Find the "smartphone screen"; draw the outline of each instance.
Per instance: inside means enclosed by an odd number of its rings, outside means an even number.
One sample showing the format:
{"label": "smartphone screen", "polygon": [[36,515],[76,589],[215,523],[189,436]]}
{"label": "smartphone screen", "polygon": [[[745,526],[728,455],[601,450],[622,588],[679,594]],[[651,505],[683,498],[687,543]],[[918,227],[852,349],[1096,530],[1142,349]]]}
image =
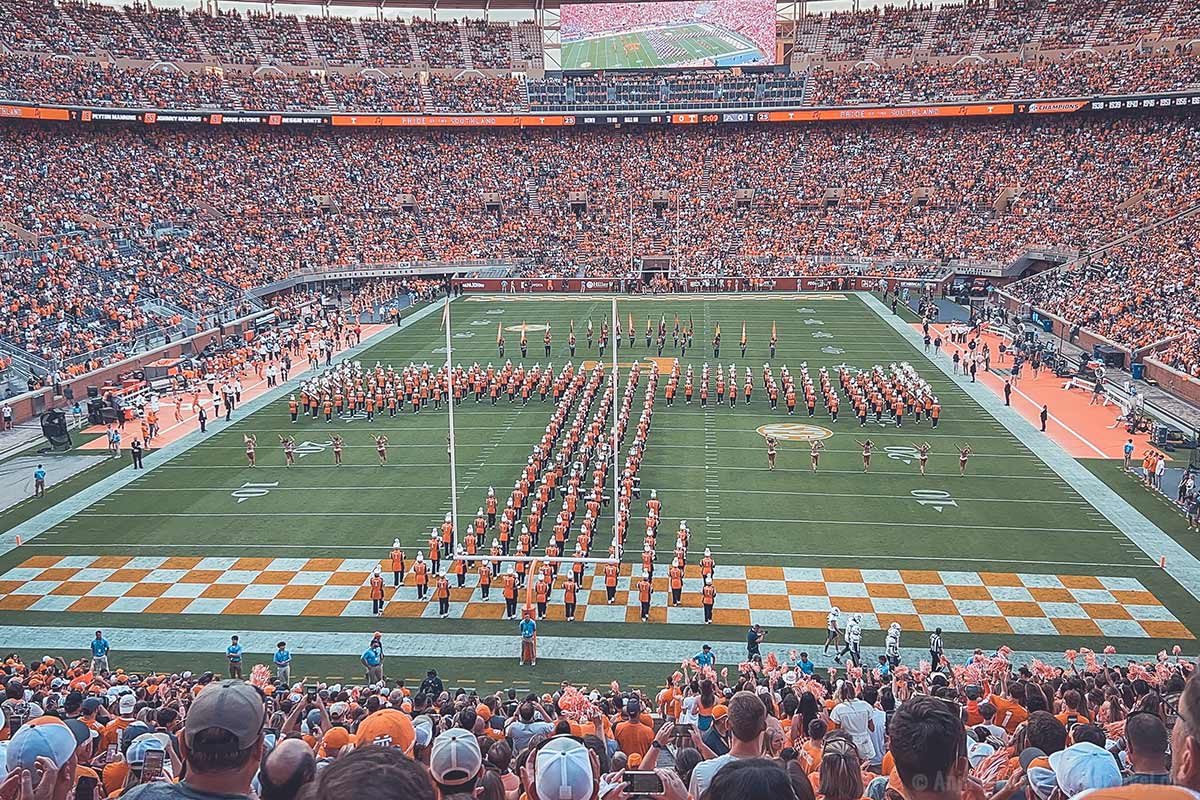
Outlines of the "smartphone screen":
{"label": "smartphone screen", "polygon": [[155,781],[162,777],[165,751],[159,750],[148,750],[145,755],[141,775],[141,783],[147,783]]}
{"label": "smartphone screen", "polygon": [[118,749],[118,744],[111,744],[107,747],[106,756],[106,763],[112,763],[116,760]]}
{"label": "smartphone screen", "polygon": [[95,791],[98,783],[97,779],[89,776],[79,778],[76,787],[75,796],[75,800],[95,800]]}
{"label": "smartphone screen", "polygon": [[661,794],[664,790],[660,777],[653,771],[635,771],[625,770],[624,775],[625,782],[629,787],[629,794],[640,795]]}

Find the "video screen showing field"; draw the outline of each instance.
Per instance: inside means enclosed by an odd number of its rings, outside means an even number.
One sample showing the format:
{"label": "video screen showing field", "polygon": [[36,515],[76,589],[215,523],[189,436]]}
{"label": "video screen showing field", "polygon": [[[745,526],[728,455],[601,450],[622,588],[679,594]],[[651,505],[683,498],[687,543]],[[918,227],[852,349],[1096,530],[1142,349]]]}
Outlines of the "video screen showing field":
{"label": "video screen showing field", "polygon": [[774,63],[775,37],[775,8],[773,3],[756,0],[720,0],[715,2],[621,3],[603,4],[563,4],[561,11],[562,68],[566,70],[634,69],[680,67],[728,67]]}

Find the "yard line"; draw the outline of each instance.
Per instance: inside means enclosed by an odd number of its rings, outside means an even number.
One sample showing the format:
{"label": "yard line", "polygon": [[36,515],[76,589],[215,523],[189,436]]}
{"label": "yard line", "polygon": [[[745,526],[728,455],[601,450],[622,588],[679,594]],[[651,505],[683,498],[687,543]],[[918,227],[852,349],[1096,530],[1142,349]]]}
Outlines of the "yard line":
{"label": "yard line", "polygon": [[[325,545],[263,542],[218,544],[204,543],[179,544],[159,543],[148,544],[144,542],[128,543],[107,542],[103,543],[85,542],[51,543],[38,541],[27,543],[22,547],[57,549],[95,549],[111,552],[113,548],[135,549],[139,552],[156,549],[189,549],[199,552],[211,550],[243,550],[268,551],[272,550],[337,551],[373,551],[383,553],[387,548],[376,545],[357,545],[339,544],[335,547]],[[1141,569],[1158,569],[1157,564],[1142,556],[1143,563],[1105,563],[1049,560],[1007,559],[987,557],[923,556],[906,554],[896,561],[949,562],[991,564],[996,563],[1043,566],[1063,566]],[[881,557],[862,553],[800,552],[773,552],[730,551],[722,550],[722,556],[749,556],[767,558],[866,560],[873,560]],[[662,550],[656,552],[671,553],[675,551]]]}
{"label": "yard line", "polygon": [[[677,493],[690,494],[702,491],[711,496],[723,493],[766,495],[884,499],[912,500],[912,495],[789,491],[739,489],[721,489],[713,485],[702,488],[667,488],[657,485],[653,487],[657,492],[669,494]],[[286,486],[272,487],[270,491],[301,491],[359,492],[409,490],[447,490],[447,485],[386,485],[352,486],[338,485],[334,486]],[[1087,501],[992,497],[963,497],[956,495],[954,499],[960,501],[1011,503],[1053,504],[1087,506]],[[238,486],[212,487],[191,487],[129,488],[122,491],[151,493],[166,492],[216,492],[236,490]],[[713,500],[712,505],[719,506],[719,501]],[[460,489],[460,494],[464,493],[465,489]]]}
{"label": "yard line", "polygon": [[802,519],[778,519],[724,517],[723,522],[783,525],[851,525],[881,527],[899,527],[920,530],[925,528],[986,530],[1027,532],[1070,533],[1080,533],[1095,534],[1103,532],[1092,528],[1054,528],[1019,526],[1005,526],[983,525],[972,522],[961,524],[868,521]]}
{"label": "yard line", "polygon": [[[971,522],[961,524],[897,522],[858,520],[829,520],[815,519],[781,520],[761,518],[741,518],[723,517],[723,522],[787,525],[851,525],[863,527],[900,527],[918,530],[926,528],[1062,533],[1079,533],[1096,534],[1102,532],[1092,528],[1058,528],[982,525]],[[346,511],[311,511],[297,512],[275,511],[215,512],[149,512],[129,513],[84,511],[77,516],[89,518],[235,518],[258,517],[410,517],[429,518],[429,512],[400,512],[388,511],[368,512]]]}
{"label": "yard line", "polygon": [[[345,464],[339,468],[331,462],[326,464],[296,464],[291,467],[264,465],[255,468],[255,475],[276,470],[319,469],[339,470],[346,472],[356,469],[367,469],[371,470],[404,468],[445,467],[446,462],[417,462],[391,463],[381,466],[377,464]],[[966,478],[976,478],[1006,480],[1017,480],[1058,481],[1060,485],[1068,486],[1052,474],[1021,475],[968,473]],[[241,473],[248,468],[241,464],[210,465],[173,465],[163,464],[157,469],[196,470],[222,470]],[[842,474],[861,475],[865,473],[860,469],[838,470],[821,468],[819,474]],[[917,472],[905,470],[873,469],[871,474],[902,475],[909,474],[916,476]],[[767,471],[764,467],[722,465],[720,469],[758,472]],[[695,469],[708,469],[705,464],[672,464],[669,468],[673,471]],[[777,467],[775,472],[811,474],[811,469]],[[527,462],[500,463],[490,462],[489,467],[525,467]],[[934,477],[960,477],[958,472],[940,472],[928,471],[926,475]]]}
{"label": "yard line", "polygon": [[[690,449],[694,450],[698,449],[730,451],[744,451],[763,452],[763,447],[723,445],[707,445],[703,443],[689,444],[662,444],[656,443],[655,448]],[[994,458],[1017,458],[1036,461],[1036,457],[1028,453],[1003,454],[995,453],[985,453],[972,451],[971,457]],[[824,453],[861,453],[861,449],[831,448],[826,447]],[[372,445],[361,445],[362,448],[374,447]],[[970,437],[959,436],[959,440]]]}

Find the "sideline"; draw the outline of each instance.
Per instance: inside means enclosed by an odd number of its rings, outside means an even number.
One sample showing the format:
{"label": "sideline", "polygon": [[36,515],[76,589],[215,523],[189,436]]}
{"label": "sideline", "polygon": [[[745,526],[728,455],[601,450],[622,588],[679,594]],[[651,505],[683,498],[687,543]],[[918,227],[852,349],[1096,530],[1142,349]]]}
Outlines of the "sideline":
{"label": "sideline", "polygon": [[858,292],[864,304],[911,344],[915,351],[952,380],[1044,463],[1065,481],[1156,563],[1162,558],[1166,559],[1164,571],[1200,602],[1200,561],[1120,496],[1055,442],[1043,434],[1013,408],[1004,406],[1000,397],[984,385],[961,381],[951,372],[947,359],[931,358],[923,353],[923,336],[894,314],[869,292]]}
{"label": "sideline", "polygon": [[[698,652],[704,643],[712,643],[719,664],[735,667],[744,657],[744,644],[723,640],[614,639],[610,638],[538,635],[538,655],[544,659],[591,662],[604,661],[596,655],[613,651],[614,644],[621,644],[619,661],[627,663],[651,663],[676,664]],[[417,659],[449,658],[481,660],[517,657],[520,641],[514,624],[513,635],[468,634],[384,633],[386,651],[397,655],[392,658]],[[238,633],[247,656],[262,655],[266,664],[278,641],[286,641],[294,657],[300,657],[292,674],[303,675],[303,655],[360,656],[370,640],[372,627],[365,627],[361,632],[267,631],[230,630]],[[230,632],[170,629],[115,628],[105,624],[104,630],[118,660],[121,652],[196,653],[223,654],[229,643]],[[47,650],[78,650],[82,657],[95,633],[95,627],[36,628],[37,646]],[[781,655],[784,662],[790,649],[807,652],[818,667],[845,668],[822,653],[822,645],[815,640],[807,643],[768,642],[764,649]],[[32,628],[19,626],[0,626],[0,649],[30,651]],[[1050,664],[1062,664],[1063,650],[1049,651],[1015,651],[1010,660],[1018,665],[1036,658]],[[901,648],[903,661],[913,667],[929,657],[928,648]],[[952,663],[965,664],[975,651],[964,649],[947,649],[946,654]],[[1113,663],[1122,663],[1128,658],[1154,662],[1154,654],[1113,654]]]}
{"label": "sideline", "polygon": [[[203,442],[225,431],[229,425],[215,419],[207,432],[196,430],[169,444],[146,455],[144,459],[144,469],[136,470],[126,467],[10,529],[0,535],[0,556],[16,550],[18,537],[24,544],[83,511],[96,502],[105,498]],[[350,358],[398,333],[414,323],[441,309],[447,300],[443,300],[431,304],[401,320],[399,325],[389,327],[372,335],[359,344],[338,354],[337,361]],[[240,421],[292,392],[310,372],[306,369],[280,385],[239,406],[239,414],[234,421]]]}

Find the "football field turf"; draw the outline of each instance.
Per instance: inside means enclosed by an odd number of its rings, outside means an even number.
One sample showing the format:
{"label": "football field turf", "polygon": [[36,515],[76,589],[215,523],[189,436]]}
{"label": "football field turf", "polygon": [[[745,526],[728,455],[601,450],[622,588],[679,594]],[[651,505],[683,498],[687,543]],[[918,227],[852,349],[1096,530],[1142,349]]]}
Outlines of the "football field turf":
{"label": "football field turf", "polygon": [[[586,642],[594,661],[652,666],[679,659],[654,657],[651,642],[680,641],[681,657],[698,641],[726,642],[727,661],[737,654],[748,622],[762,622],[777,642],[819,643],[829,605],[863,616],[864,652],[874,654],[890,621],[902,623],[905,647],[921,648],[927,630],[941,626],[949,648],[999,647],[1051,652],[1081,646],[1142,654],[1191,642],[1200,626],[1200,603],[1120,530],[1112,507],[1102,513],[1056,470],[856,294],[617,298],[623,328],[631,314],[637,334],[632,349],[624,338],[617,359],[623,365],[656,355],[645,347],[646,320],[667,317],[666,360],[675,356],[669,332],[675,317],[695,323],[695,343],[680,365],[716,365],[710,343],[714,325],[722,329],[721,364],[751,369],[756,384],[751,404],[685,404],[682,393],[668,409],[659,383],[618,603],[610,606],[589,570],[577,623],[565,623],[558,595],[540,635]],[[116,628],[241,634],[255,652],[269,651],[278,630],[335,636],[377,631],[425,635],[430,657],[505,656],[470,644],[514,636],[514,623],[502,620],[498,585],[485,603],[471,580],[453,595],[451,620],[436,619],[436,603],[418,602],[410,579],[390,600],[384,617],[371,616],[366,577],[399,537],[411,561],[450,506],[446,410],[349,420],[289,420],[284,394],[163,462],[0,558],[0,605],[8,625],[36,627],[47,648],[59,647],[53,628]],[[773,370],[846,366],[864,369],[908,360],[938,393],[943,411],[940,426],[875,424],[860,428],[843,396],[841,419],[767,407],[761,368],[769,360]],[[519,326],[530,325],[527,365],[545,362],[540,325],[552,325],[554,371],[567,360],[567,330],[573,319],[578,339],[577,362],[597,359],[584,330],[610,315],[610,300],[598,297],[469,296],[453,303],[455,363],[497,363],[496,325],[506,328],[507,358],[519,362]],[[467,525],[492,485],[502,503],[554,410],[535,396],[529,404],[467,400],[455,411],[460,525]],[[354,356],[366,366],[443,361],[444,335],[434,312]],[[643,625],[627,590],[651,488],[664,504],[652,620]],[[692,530],[683,608],[667,608],[664,572],[681,518]],[[780,433],[828,435],[818,474],[810,472],[807,441],[780,441],[777,470],[767,472],[762,425],[817,426]],[[697,564],[706,545],[717,559],[716,625],[702,625]],[[278,434],[295,434],[301,455],[295,467],[285,469]],[[259,468],[246,468],[242,436],[250,432],[259,438]],[[910,448],[924,441],[933,446],[927,476],[921,476]],[[345,465],[335,468],[327,438],[336,431],[346,439]],[[389,465],[378,467],[371,434],[390,437]],[[509,676],[513,665],[475,661],[474,674]],[[864,473],[858,443],[869,436],[878,447],[869,473]],[[973,448],[966,476],[958,475],[957,444]],[[778,355],[770,360],[768,342],[773,322],[780,333]],[[737,347],[743,320],[749,337],[745,359]],[[218,648],[193,647],[219,663]]]}
{"label": "football field turf", "polygon": [[[657,33],[667,38],[695,34],[695,38],[674,38],[674,43],[688,54],[682,59],[663,58],[656,50],[645,31],[596,37],[563,44],[562,68],[567,70],[584,69],[630,69],[662,67],[704,59],[717,58],[754,49],[754,45],[735,33],[726,31],[722,35],[706,25],[683,25],[660,28]],[[725,37],[732,37],[740,42],[734,47]]]}

